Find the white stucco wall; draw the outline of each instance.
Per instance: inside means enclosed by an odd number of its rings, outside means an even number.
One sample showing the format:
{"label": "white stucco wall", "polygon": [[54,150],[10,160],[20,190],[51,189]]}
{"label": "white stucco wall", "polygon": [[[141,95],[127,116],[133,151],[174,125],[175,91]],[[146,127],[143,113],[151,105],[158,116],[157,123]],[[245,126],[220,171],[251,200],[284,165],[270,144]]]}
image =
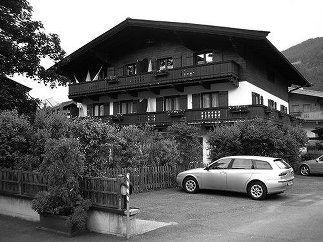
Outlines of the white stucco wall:
{"label": "white stucco wall", "polygon": [[228,92],[228,101],[229,106],[244,105],[251,105],[252,103],[252,92],[258,93],[259,95],[263,96],[264,101],[264,105],[268,106],[268,99],[270,99],[276,102],[277,103],[277,107],[278,111],[280,109],[280,105],[284,105],[285,107],[289,108],[288,102],[281,99],[273,95],[254,85],[246,81],[241,81],[243,82],[239,82],[239,87]]}

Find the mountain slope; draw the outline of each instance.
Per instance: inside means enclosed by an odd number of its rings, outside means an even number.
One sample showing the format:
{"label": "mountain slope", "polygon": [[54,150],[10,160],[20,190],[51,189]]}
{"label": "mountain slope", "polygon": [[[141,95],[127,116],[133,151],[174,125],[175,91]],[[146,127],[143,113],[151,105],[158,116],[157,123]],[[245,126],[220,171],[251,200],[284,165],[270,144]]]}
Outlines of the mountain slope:
{"label": "mountain slope", "polygon": [[286,50],[282,52],[285,56],[313,85],[310,89],[323,91],[323,37],[318,37],[320,38],[310,39],[305,41]]}

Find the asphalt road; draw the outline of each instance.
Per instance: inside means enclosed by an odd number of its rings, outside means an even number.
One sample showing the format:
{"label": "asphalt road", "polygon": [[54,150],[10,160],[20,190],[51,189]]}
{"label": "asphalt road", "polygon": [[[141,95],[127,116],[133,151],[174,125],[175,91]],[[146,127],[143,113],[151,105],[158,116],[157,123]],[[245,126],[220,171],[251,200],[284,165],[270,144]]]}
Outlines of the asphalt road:
{"label": "asphalt road", "polygon": [[283,194],[271,196],[267,200],[261,201],[255,201],[243,194],[211,191],[203,191],[198,194],[187,194],[179,189],[171,189],[154,192],[154,196],[149,196],[149,193],[140,194],[134,195],[132,204],[136,205],[141,208],[141,213],[138,218],[149,220],[154,220],[166,222],[176,222],[177,225],[169,226],[158,229],[142,235],[136,236],[132,241],[254,241],[323,241],[323,176],[316,176],[304,177],[296,175],[295,183],[292,189]]}
{"label": "asphalt road", "polygon": [[[209,191],[203,191],[198,194],[188,194],[179,189],[169,189],[133,195],[131,199],[132,206],[140,207],[141,212],[138,216],[138,219],[172,223],[173,225],[163,227],[131,238],[129,241],[249,241],[323,241],[323,176],[302,177],[297,175],[292,189],[283,194],[272,196],[263,201],[255,201],[243,194]],[[114,236],[90,233],[74,238],[69,238],[36,229],[37,224],[9,217],[0,216],[0,241],[22,241],[26,242],[37,241],[124,241],[126,239]]]}

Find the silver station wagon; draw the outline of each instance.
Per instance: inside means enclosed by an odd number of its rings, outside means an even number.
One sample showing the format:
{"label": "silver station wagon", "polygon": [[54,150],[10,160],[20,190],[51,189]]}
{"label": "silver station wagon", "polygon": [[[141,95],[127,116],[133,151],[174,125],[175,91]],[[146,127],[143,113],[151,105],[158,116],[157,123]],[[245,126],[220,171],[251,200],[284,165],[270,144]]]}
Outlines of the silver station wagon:
{"label": "silver station wagon", "polygon": [[264,199],[268,194],[281,193],[292,187],[294,178],[294,174],[293,170],[287,162],[280,158],[265,157],[257,156],[231,156],[222,158],[213,162],[205,168],[201,168],[193,169],[182,172],[177,175],[177,182],[187,193],[195,193],[200,189],[207,189],[222,190],[248,193],[251,198],[257,200]]}

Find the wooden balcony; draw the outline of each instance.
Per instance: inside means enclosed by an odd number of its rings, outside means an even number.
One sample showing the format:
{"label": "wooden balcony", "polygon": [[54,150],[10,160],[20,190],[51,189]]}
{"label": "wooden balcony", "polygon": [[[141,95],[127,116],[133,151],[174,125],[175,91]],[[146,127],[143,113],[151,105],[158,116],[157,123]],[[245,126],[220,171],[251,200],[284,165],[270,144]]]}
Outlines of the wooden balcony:
{"label": "wooden balcony", "polygon": [[133,76],[122,76],[109,78],[102,80],[72,84],[69,87],[69,98],[81,98],[86,96],[107,94],[112,93],[118,93],[126,91],[135,91],[169,87],[173,87],[176,85],[193,85],[195,84],[208,85],[213,82],[222,81],[229,81],[238,86],[239,72],[239,64],[233,61],[228,61],[226,62],[221,62],[198,66],[185,67],[168,70],[167,72],[153,72],[135,75]]}
{"label": "wooden balcony", "polygon": [[299,117],[299,118],[304,120],[307,121],[322,121],[323,119],[323,111],[317,111],[315,112],[304,112],[292,113],[293,116]]}
{"label": "wooden balcony", "polygon": [[158,112],[142,114],[125,114],[120,118],[117,119],[112,116],[102,117],[113,123],[122,125],[137,124],[135,125],[144,124],[149,124],[155,126],[167,126],[177,121],[184,121],[190,124],[196,124],[204,126],[212,126],[221,123],[226,123],[252,119],[257,117],[273,121],[280,124],[297,124],[301,121],[285,113],[275,110],[268,111],[268,107],[261,105],[249,105],[247,106],[234,106],[219,108],[187,110],[181,112],[181,115],[172,115],[167,112]]}

